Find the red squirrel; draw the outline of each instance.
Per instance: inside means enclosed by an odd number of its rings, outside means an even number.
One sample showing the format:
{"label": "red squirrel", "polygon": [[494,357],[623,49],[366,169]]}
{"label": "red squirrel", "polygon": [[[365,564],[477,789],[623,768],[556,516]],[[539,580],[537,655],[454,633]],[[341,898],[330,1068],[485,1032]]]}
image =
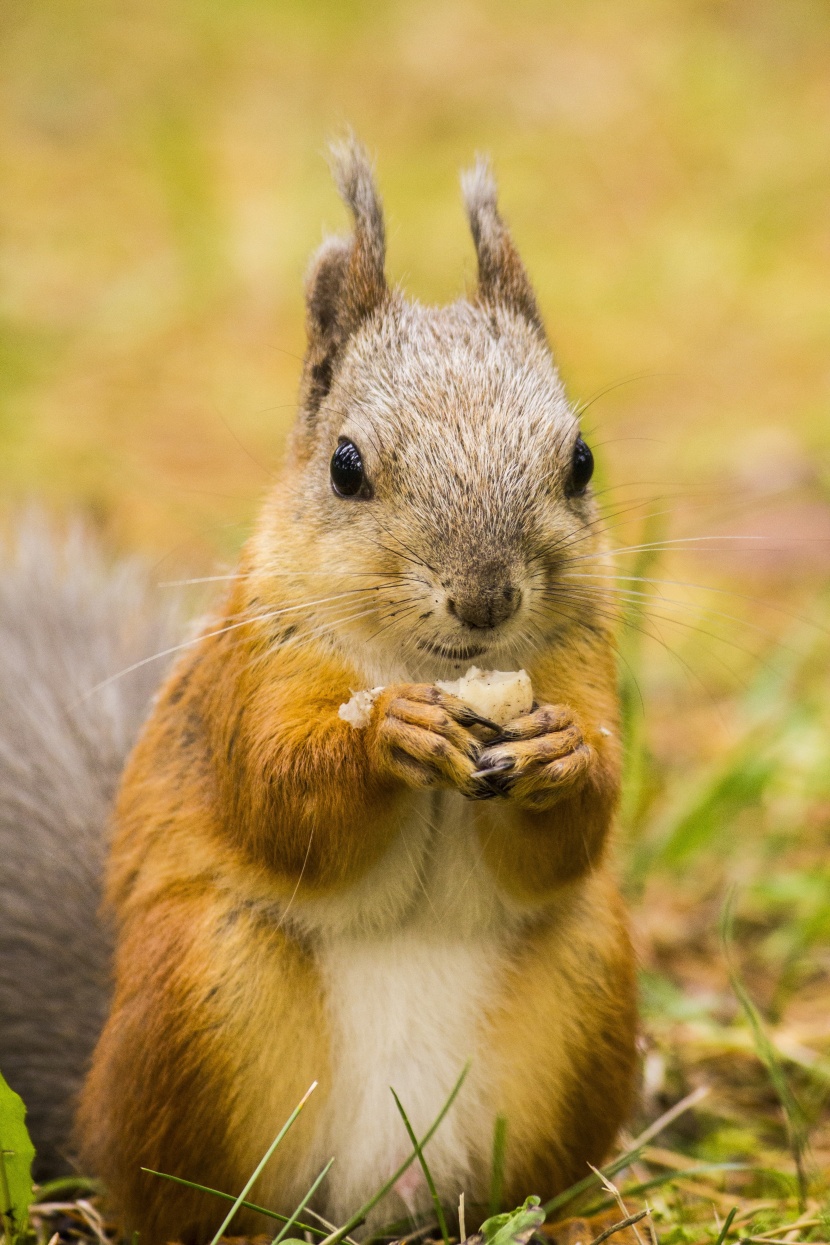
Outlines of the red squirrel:
{"label": "red squirrel", "polygon": [[[486,1204],[495,1120],[506,1118],[505,1201],[552,1196],[602,1161],[632,1105],[636,1070],[636,1001],[632,951],[608,850],[621,779],[613,605],[602,589],[575,595],[566,578],[573,559],[603,559],[604,529],[590,486],[593,459],[554,366],[533,289],[497,206],[494,180],[482,160],[462,180],[479,269],[474,293],[446,307],[423,306],[387,285],[383,213],[367,155],[351,140],[335,150],[335,179],[354,220],[351,236],[326,240],[312,262],[307,289],[307,343],[299,411],[287,454],[220,608],[175,662],[127,764],[115,808],[106,897],[116,928],[114,995],[81,1098],[79,1125],[84,1169],[103,1178],[123,1229],[140,1231],[143,1245],[210,1240],[218,1219],[214,1199],[141,1172],[144,1166],[236,1194],[311,1081],[320,1085],[250,1196],[288,1214],[327,1158],[336,1159],[314,1205],[340,1223],[394,1171],[411,1147],[388,1086],[395,1088],[418,1135],[429,1127],[468,1058],[470,1075],[426,1154],[444,1204]],[[439,684],[473,665],[528,671],[533,707],[499,728]],[[369,1227],[429,1206],[428,1190],[418,1177],[404,1179],[377,1209]],[[358,730],[338,712],[356,691],[375,688],[365,726]]]}

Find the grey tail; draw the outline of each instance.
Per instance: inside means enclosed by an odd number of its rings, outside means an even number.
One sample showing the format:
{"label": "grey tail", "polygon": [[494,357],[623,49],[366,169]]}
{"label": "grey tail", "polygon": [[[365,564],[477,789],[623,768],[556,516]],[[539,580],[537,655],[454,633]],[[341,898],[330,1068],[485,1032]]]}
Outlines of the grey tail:
{"label": "grey tail", "polygon": [[169,604],[152,606],[148,582],[134,563],[109,569],[91,540],[78,529],[58,541],[37,516],[26,519],[13,546],[0,551],[0,1072],[26,1102],[30,1130],[38,1152],[35,1174],[40,1181],[71,1170],[71,1130],[75,1099],[107,1011],[111,936],[99,913],[108,819],[121,769],[146,715],[166,662],[151,662],[110,683],[111,676],[174,643],[174,611]]}

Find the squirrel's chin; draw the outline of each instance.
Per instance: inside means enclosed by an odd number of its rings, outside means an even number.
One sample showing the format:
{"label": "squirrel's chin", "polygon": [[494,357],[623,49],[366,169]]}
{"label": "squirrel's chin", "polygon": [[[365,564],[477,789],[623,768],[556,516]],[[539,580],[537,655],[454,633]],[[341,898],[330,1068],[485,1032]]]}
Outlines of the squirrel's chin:
{"label": "squirrel's chin", "polygon": [[452,680],[464,675],[472,665],[484,670],[516,671],[526,666],[532,658],[534,648],[512,630],[506,636],[495,630],[487,636],[449,636],[445,637],[409,635],[404,644],[390,633],[381,637],[368,637],[363,640],[351,635],[338,637],[341,651],[362,675],[366,687],[383,686],[399,681],[432,683],[438,680]]}
{"label": "squirrel's chin", "polygon": [[494,649],[493,643],[471,642],[467,643],[457,640],[441,641],[427,640],[416,640],[415,643],[419,650],[427,656],[435,657],[455,663],[476,660]]}
{"label": "squirrel's chin", "polygon": [[418,682],[432,682],[442,679],[453,679],[465,674],[472,665],[484,669],[518,669],[522,663],[517,661],[517,654],[499,637],[488,642],[462,643],[449,640],[442,643],[432,640],[425,642],[415,641],[415,652],[410,648],[406,656],[406,664],[409,677]]}

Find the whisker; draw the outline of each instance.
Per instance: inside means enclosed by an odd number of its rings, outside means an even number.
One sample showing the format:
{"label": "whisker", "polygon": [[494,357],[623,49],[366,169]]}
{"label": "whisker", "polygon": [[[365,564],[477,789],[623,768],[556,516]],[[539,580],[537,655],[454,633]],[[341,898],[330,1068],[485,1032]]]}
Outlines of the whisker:
{"label": "whisker", "polygon": [[[714,632],[670,615],[659,614],[652,607],[642,611],[646,616],[655,620],[676,625],[708,637],[740,652],[746,656],[758,657],[757,653],[747,647]],[[627,626],[627,621],[624,615],[620,614],[617,620],[619,625]],[[771,639],[777,640],[770,632],[761,632]],[[731,616],[717,613],[718,616],[728,619]],[[714,653],[715,660],[721,660]],[[734,670],[729,672],[734,675]],[[743,621],[732,619],[732,621]]]}
{"label": "whisker", "polygon": [[339,594],[270,611],[252,613],[213,631],[203,632],[191,639],[165,649],[138,661],[99,682],[89,689],[74,703],[80,704],[99,691],[131,673],[153,662],[175,654],[208,639],[215,638],[243,626],[269,621],[274,618],[334,602],[356,594],[377,590],[376,584],[365,588],[352,589]]}
{"label": "whisker", "polygon": [[[616,626],[621,626],[627,630],[633,631],[660,645],[683,669],[684,673],[688,679],[698,685],[719,717],[723,717],[722,708],[714,697],[702,678],[683,657],[657,633],[635,623],[631,620],[614,614],[604,614],[605,619]],[[715,654],[715,658],[742,687],[747,688],[749,683],[729,667]],[[617,640],[612,635],[611,640],[615,651],[620,658],[624,659]],[[579,621],[578,616],[572,615],[571,621]]]}
{"label": "whisker", "polygon": [[759,604],[794,621],[807,624],[826,634],[830,634],[830,630],[814,620],[790,612],[761,597],[716,586],[690,582],[631,575],[604,575],[597,572],[584,572],[574,573],[564,572],[560,578],[587,578],[614,581],[629,581],[656,585],[676,586],[730,596],[755,604]]}
{"label": "whisker", "polygon": [[[159,581],[156,586],[160,588],[175,587],[180,587],[206,583],[239,580],[253,577],[254,572],[238,572],[230,574],[205,576],[187,579],[164,581]],[[272,579],[281,577],[288,578],[305,578],[311,576],[320,576],[331,577],[332,572],[328,570],[311,570],[303,568],[302,572],[270,569],[263,578]],[[338,577],[361,577],[374,576],[376,571],[350,572],[338,571]],[[387,575],[400,573],[392,571],[385,571]]]}
{"label": "whisker", "polygon": [[[767,629],[740,617],[694,602],[681,600],[657,594],[656,599],[658,604],[701,612],[713,618],[719,618],[756,631],[775,642],[780,643],[778,637]],[[612,593],[619,599],[634,603],[638,601],[655,601],[655,594],[628,588],[607,588],[589,585],[585,585],[582,590],[597,593],[597,599],[603,599],[603,594]]]}
{"label": "whisker", "polygon": [[374,611],[374,606],[367,609],[359,610],[353,613],[327,619],[310,631],[297,634],[288,641],[277,639],[262,653],[257,655],[252,665],[257,661],[265,661],[281,648],[290,644],[293,649],[305,647],[319,639],[331,636],[337,627],[344,626],[361,618],[370,616]]}
{"label": "whisker", "polygon": [[[379,635],[395,624],[395,616],[393,615],[391,619],[368,637],[368,642],[374,642]],[[407,610],[403,612],[402,616],[407,616],[416,610],[420,606],[420,602],[414,602]]]}
{"label": "whisker", "polygon": [[399,550],[391,549],[380,541],[375,541],[376,547],[380,549],[394,557],[399,557],[415,566],[423,566],[430,570],[434,568],[428,566],[422,559],[402,553]]}
{"label": "whisker", "polygon": [[71,707],[84,702],[94,694],[129,674],[153,662],[172,655],[200,643],[205,640],[223,635],[245,625],[268,619],[274,615],[252,615],[252,616],[211,632],[201,633],[192,639],[170,647],[138,661],[101,681],[83,693]]}
{"label": "whisker", "polygon": [[[536,556],[544,557],[570,549],[599,534],[605,534],[626,525],[629,520],[621,517],[633,514],[644,506],[652,503],[672,499],[660,496],[641,500],[616,509],[605,511],[595,519],[590,521],[577,531],[556,541],[544,552]],[[676,513],[674,509],[655,510],[639,517],[644,524],[659,518],[672,516]],[[727,539],[742,539],[739,537],[693,537],[686,540]],[[600,556],[606,552],[620,552],[612,549],[593,556]],[[614,523],[610,520],[621,520]]]}
{"label": "whisker", "polygon": [[[583,401],[577,402],[573,410],[574,415],[578,419],[594,404],[609,393],[626,386],[642,380],[651,379],[661,375],[661,373],[639,373],[606,385]],[[592,435],[593,428],[590,433],[586,430],[586,435]]]}
{"label": "whisker", "polygon": [[165,581],[159,581],[156,586],[159,588],[175,588],[207,583],[229,581],[241,579],[247,577],[246,573],[234,573],[234,574],[206,576],[187,579]]}
{"label": "whisker", "polygon": [[[375,613],[383,620],[391,617],[390,625],[394,622],[395,618],[405,616],[412,612],[420,606],[420,600],[411,598],[404,598],[397,601],[391,601],[384,603],[374,604],[367,609],[358,611],[349,615],[325,620],[316,630],[301,635],[296,638],[304,642],[331,635],[337,627],[341,627]],[[374,635],[368,638],[373,639]]]}
{"label": "whisker", "polygon": [[[705,548],[706,544],[712,542],[739,541],[767,541],[769,537],[737,534],[735,535],[719,535],[668,539],[662,541],[646,542],[642,544],[604,550],[600,553],[581,556],[569,560],[574,562],[585,561],[610,556],[621,556],[625,554],[641,552],[648,550],[660,550],[679,545],[698,545]],[[774,549],[786,551],[788,546],[765,545],[763,550],[768,551]],[[801,538],[807,540],[824,541],[824,538]]]}
{"label": "whisker", "polygon": [[[363,587],[346,590],[328,597],[315,599],[282,607],[272,616],[278,616],[285,613],[305,611],[311,611],[326,604],[369,593],[381,591],[385,588],[394,588],[398,585],[394,583],[375,583]],[[244,609],[236,613],[224,615],[228,620],[247,616],[249,609]]]}
{"label": "whisker", "polygon": [[[385,524],[381,523],[376,514],[373,514],[373,518],[376,525],[389,537],[396,542],[411,555],[409,559],[404,560],[414,560],[414,564],[423,566],[437,575],[439,574],[435,567],[431,566],[428,562],[397,535],[388,528]],[[387,552],[395,552],[387,549]],[[397,556],[405,556],[400,554]]]}

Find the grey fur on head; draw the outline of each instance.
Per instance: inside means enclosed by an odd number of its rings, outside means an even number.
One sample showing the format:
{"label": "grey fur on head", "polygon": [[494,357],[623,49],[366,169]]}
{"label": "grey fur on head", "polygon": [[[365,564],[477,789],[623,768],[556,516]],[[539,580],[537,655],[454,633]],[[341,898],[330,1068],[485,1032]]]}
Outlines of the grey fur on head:
{"label": "grey fur on head", "polygon": [[[389,675],[425,682],[460,674],[470,661],[500,669],[519,669],[540,642],[570,643],[579,634],[601,631],[610,612],[607,600],[560,581],[566,550],[578,548],[580,557],[601,545],[601,525],[589,488],[571,486],[580,425],[559,378],[541,323],[531,285],[498,207],[495,180],[483,158],[462,178],[465,200],[478,257],[479,283],[474,293],[437,308],[406,297],[400,289],[381,286],[382,234],[380,207],[366,152],[350,143],[338,156],[337,178],[356,220],[353,239],[325,244],[316,261],[309,288],[309,340],[305,377],[318,386],[304,403],[292,437],[290,488],[293,520],[327,577],[327,589],[350,594],[370,564],[379,576],[372,607],[340,622],[330,641],[359,663],[368,685],[391,682]],[[355,302],[348,290],[353,247],[370,252],[367,236],[374,236],[375,301],[365,300],[363,320],[348,315]],[[332,481],[331,464],[340,442],[350,443],[359,460],[363,491],[354,503],[344,501]],[[276,559],[284,556],[278,503],[263,516],[263,544]],[[406,598],[395,578],[406,571]],[[292,571],[289,555],[281,568]]]}
{"label": "grey fur on head", "polygon": [[146,580],[135,563],[109,570],[90,540],[78,529],[57,541],[43,521],[31,517],[22,524],[14,548],[3,550],[0,582],[0,1072],[26,1102],[29,1126],[37,1149],[36,1176],[41,1180],[69,1169],[68,1141],[75,1097],[107,1011],[111,936],[98,913],[109,814],[120,773],[167,663],[151,662],[89,693],[110,676],[172,645],[172,604],[151,605]]}
{"label": "grey fur on head", "polygon": [[[307,285],[307,324],[308,346],[304,366],[302,404],[307,417],[313,419],[331,386],[346,344],[363,323],[384,309],[394,297],[385,280],[385,228],[382,206],[375,183],[370,156],[352,134],[330,146],[332,172],[340,194],[353,216],[354,229],[350,238],[328,238],[317,251],[311,263]],[[462,189],[478,260],[478,286],[476,301],[488,308],[500,307],[522,317],[544,342],[544,330],[532,286],[508,230],[498,210],[496,183],[488,159],[479,155],[474,166],[462,174]]]}

